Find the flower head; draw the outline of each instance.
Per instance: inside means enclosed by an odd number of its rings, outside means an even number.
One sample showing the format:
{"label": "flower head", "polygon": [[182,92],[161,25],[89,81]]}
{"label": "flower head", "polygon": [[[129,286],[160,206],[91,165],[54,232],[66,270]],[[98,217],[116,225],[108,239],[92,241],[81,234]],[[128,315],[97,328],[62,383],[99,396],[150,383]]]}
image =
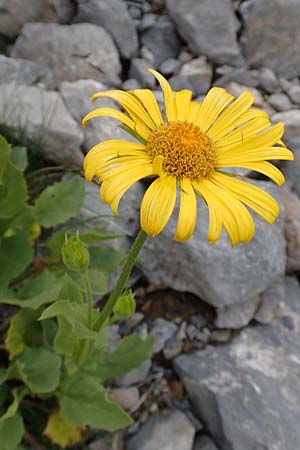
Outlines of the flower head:
{"label": "flower head", "polygon": [[284,175],[268,160],[293,160],[293,153],[285,147],[281,140],[284,130],[282,122],[271,126],[268,115],[260,110],[250,108],[255,98],[247,91],[236,99],[223,88],[214,87],[208,93],[202,103],[192,100],[192,92],[188,90],[174,92],[163,76],[154,70],[149,69],[159,82],[164,95],[164,115],[160,110],[153,93],[147,89],[139,89],[131,91],[112,90],[94,94],[93,101],[105,96],[118,102],[125,112],[109,108],[99,108],[86,115],[83,120],[84,127],[91,118],[102,116],[110,116],[122,122],[123,128],[136,138],[136,142],[113,140],[102,142],[91,149],[85,159],[85,173],[87,180],[91,181],[95,175],[101,183],[100,194],[102,200],[110,206],[117,215],[119,202],[124,193],[136,182],[146,177],[154,178],[142,199],[140,217],[142,229],[151,236],[159,234],[164,228],[173,212],[178,192],[180,196],[180,203],[175,240],[184,241],[191,237],[195,229],[197,214],[196,196],[200,196],[208,206],[210,218],[208,233],[208,239],[212,244],[218,240],[224,226],[232,245],[249,242],[254,234],[254,223],[247,207],[251,208],[268,222],[273,223],[278,216],[279,207],[274,198],[264,191],[232,174],[224,172],[224,168],[238,167],[261,172],[279,185],[284,184]]}

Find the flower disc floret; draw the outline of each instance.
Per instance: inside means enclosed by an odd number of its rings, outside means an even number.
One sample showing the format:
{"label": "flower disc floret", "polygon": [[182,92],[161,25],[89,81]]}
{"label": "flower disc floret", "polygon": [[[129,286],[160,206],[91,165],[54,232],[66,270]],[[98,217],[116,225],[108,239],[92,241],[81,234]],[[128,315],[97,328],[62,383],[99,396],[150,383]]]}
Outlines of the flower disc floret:
{"label": "flower disc floret", "polygon": [[148,140],[146,148],[150,156],[154,159],[158,156],[163,156],[163,161],[162,168],[167,174],[176,176],[177,178],[187,177],[192,180],[199,180],[209,175],[214,170],[215,154],[213,143],[209,137],[201,131],[199,127],[188,122],[176,121],[163,124],[153,131]]}

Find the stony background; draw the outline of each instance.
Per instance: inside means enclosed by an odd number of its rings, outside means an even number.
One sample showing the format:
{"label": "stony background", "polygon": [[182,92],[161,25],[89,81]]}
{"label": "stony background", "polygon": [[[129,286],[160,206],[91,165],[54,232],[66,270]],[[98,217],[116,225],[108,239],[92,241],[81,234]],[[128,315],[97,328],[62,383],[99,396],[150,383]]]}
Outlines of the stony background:
{"label": "stony background", "polygon": [[[93,108],[89,98],[92,93],[112,87],[127,89],[146,87],[157,89],[153,78],[143,70],[148,67],[156,68],[168,78],[174,89],[189,88],[198,99],[213,85],[223,86],[236,96],[246,89],[254,93],[256,106],[267,111],[274,122],[282,121],[286,124],[285,141],[295,154],[296,161],[280,164],[287,178],[287,184],[279,190],[271,183],[260,178],[253,182],[274,194],[281,204],[280,219],[271,227],[256,217],[256,236],[248,246],[240,245],[232,250],[225,235],[212,247],[206,242],[207,212],[203,205],[199,207],[199,221],[194,237],[184,245],[171,241],[177,219],[173,217],[161,238],[149,239],[140,262],[140,275],[149,287],[137,292],[144,302],[141,310],[129,321],[111,328],[115,339],[134,330],[141,335],[150,332],[156,336],[155,358],[119,380],[113,394],[136,418],[138,422],[125,434],[116,434],[113,445],[130,450],[295,450],[300,448],[300,198],[300,0],[25,0],[0,0],[0,124],[24,131],[28,142],[38,141],[44,157],[60,164],[80,166],[85,152],[97,142],[124,134],[113,121],[109,119],[94,120],[87,129],[80,128],[81,117]],[[138,230],[138,203],[144,191],[144,185],[136,185],[124,200],[117,226],[130,237],[116,244],[125,249]],[[98,201],[97,186],[87,185],[87,198],[83,213],[87,216],[109,211]],[[109,450],[103,440],[91,443],[91,450]],[[106,218],[107,225],[114,226],[114,219]],[[162,100],[161,92],[157,92],[158,101]]]}

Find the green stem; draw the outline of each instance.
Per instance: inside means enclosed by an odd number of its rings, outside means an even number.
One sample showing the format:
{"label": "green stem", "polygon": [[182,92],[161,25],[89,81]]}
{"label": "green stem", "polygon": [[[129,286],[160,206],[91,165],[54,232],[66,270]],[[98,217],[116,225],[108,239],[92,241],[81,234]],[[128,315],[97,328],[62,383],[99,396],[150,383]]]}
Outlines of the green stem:
{"label": "green stem", "polygon": [[87,303],[88,307],[88,325],[89,329],[92,329],[92,312],[93,308],[92,293],[90,281],[88,273],[88,271],[86,271],[82,276],[86,292]]}
{"label": "green stem", "polygon": [[111,293],[109,298],[106,303],[99,317],[95,323],[93,327],[96,331],[100,330],[103,326],[110,315],[118,299],[122,292],[130,274],[135,263],[138,255],[147,237],[147,233],[142,230],[140,230],[133,245],[128,254],[124,264],[120,275],[115,287]]}

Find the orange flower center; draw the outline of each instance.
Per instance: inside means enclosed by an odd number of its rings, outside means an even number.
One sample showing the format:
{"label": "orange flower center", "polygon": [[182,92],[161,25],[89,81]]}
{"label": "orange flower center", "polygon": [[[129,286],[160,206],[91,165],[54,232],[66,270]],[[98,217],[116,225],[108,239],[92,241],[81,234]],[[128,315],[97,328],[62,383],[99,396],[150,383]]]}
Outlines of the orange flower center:
{"label": "orange flower center", "polygon": [[191,123],[179,121],[160,125],[157,129],[153,131],[148,140],[147,145],[147,150],[149,154],[153,159],[158,156],[163,156],[163,160],[162,167],[165,172],[180,178],[187,177],[192,180],[199,180],[208,176],[212,171],[214,167],[215,157],[215,151],[213,143],[209,137],[201,131],[199,127]]}

